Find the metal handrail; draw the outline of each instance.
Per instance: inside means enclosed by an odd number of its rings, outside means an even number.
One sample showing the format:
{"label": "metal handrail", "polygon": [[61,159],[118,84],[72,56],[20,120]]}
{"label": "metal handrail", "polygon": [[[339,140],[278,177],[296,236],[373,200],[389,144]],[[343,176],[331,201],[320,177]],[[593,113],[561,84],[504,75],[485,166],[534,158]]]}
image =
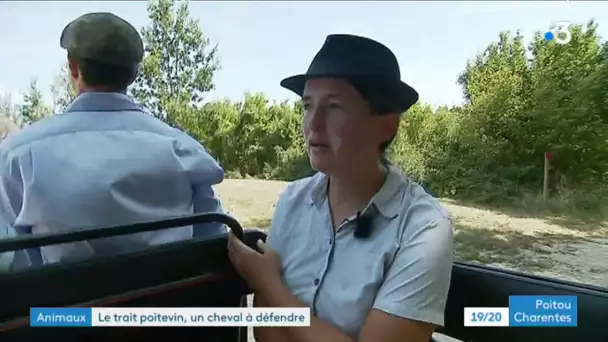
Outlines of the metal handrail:
{"label": "metal handrail", "polygon": [[214,213],[203,213],[148,222],[124,225],[101,227],[96,227],[88,229],[83,229],[62,233],[52,233],[22,236],[0,240],[0,253],[44,246],[75,242],[87,240],[112,237],[159,230],[164,229],[176,228],[190,225],[217,222],[227,225],[238,239],[243,240],[243,229],[239,222],[234,218],[226,214]]}

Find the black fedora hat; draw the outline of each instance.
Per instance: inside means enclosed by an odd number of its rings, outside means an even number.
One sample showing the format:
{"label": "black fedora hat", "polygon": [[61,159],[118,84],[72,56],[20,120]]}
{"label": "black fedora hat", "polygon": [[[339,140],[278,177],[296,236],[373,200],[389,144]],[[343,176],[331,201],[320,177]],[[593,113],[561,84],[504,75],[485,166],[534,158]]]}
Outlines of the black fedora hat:
{"label": "black fedora hat", "polygon": [[281,81],[281,86],[292,91],[302,97],[306,81],[313,78],[323,78],[327,77],[344,79],[352,83],[372,107],[381,110],[378,114],[401,113],[405,112],[418,101],[419,95],[412,87],[402,81],[398,61],[390,49],[378,42],[368,38],[359,36],[342,34],[328,35],[324,44],[313,60],[306,73],[289,77]]}

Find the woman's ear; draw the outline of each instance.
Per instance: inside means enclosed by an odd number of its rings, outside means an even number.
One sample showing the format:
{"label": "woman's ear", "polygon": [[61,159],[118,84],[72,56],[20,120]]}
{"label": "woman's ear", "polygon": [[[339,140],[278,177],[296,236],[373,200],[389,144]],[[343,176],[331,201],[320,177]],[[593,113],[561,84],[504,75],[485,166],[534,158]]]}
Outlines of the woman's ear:
{"label": "woman's ear", "polygon": [[386,141],[393,140],[397,134],[400,122],[400,116],[396,114],[386,114],[379,117],[381,121],[380,134],[380,141],[382,142]]}

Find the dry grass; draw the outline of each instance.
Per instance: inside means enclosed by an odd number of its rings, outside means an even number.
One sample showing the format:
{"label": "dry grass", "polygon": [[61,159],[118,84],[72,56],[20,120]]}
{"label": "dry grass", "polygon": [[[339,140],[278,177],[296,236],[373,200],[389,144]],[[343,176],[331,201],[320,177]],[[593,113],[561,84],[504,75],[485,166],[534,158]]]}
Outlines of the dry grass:
{"label": "dry grass", "polygon": [[227,179],[215,188],[222,200],[223,206],[225,211],[236,218],[247,227],[268,228],[276,203],[279,196],[284,190],[287,183],[278,181],[265,181],[250,179]]}
{"label": "dry grass", "polygon": [[[587,221],[569,218],[557,215],[535,215],[528,210],[508,208],[497,210],[462,205],[448,199],[443,199],[444,204],[451,213],[455,227],[456,259],[463,261],[476,262],[566,278],[608,286],[608,266],[604,260],[608,260],[608,221]],[[266,181],[250,179],[225,180],[216,188],[223,201],[225,210],[249,227],[267,228],[279,195],[283,192],[287,183],[276,181]]]}

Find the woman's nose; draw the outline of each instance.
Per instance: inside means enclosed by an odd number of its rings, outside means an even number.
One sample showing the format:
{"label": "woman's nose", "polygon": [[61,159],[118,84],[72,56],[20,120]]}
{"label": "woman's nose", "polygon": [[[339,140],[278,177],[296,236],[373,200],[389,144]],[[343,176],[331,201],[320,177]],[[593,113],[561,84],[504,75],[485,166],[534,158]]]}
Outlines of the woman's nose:
{"label": "woman's nose", "polygon": [[306,117],[307,117],[307,128],[310,130],[318,130],[325,125],[325,112],[322,107],[316,106],[308,110]]}

